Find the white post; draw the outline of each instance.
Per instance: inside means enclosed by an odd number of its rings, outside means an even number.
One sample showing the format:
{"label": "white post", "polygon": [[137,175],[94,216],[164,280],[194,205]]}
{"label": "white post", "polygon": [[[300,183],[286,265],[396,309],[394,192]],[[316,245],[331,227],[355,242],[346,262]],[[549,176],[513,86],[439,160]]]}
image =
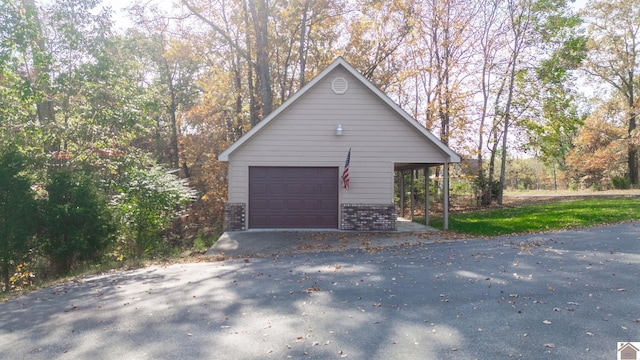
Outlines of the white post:
{"label": "white post", "polygon": [[430,185],[429,180],[430,170],[429,166],[424,168],[425,182],[425,223],[428,227],[429,225],[429,201]]}
{"label": "white post", "polygon": [[411,169],[411,195],[410,202],[411,206],[410,217],[412,223],[414,220],[414,179],[415,169]]}
{"label": "white post", "polygon": [[443,230],[448,230],[449,224],[449,218],[448,220],[449,212],[449,164],[444,162],[443,167]]}
{"label": "white post", "polygon": [[399,171],[399,186],[398,186],[400,194],[400,209],[401,213],[400,217],[404,218],[405,204],[404,183],[404,170]]}

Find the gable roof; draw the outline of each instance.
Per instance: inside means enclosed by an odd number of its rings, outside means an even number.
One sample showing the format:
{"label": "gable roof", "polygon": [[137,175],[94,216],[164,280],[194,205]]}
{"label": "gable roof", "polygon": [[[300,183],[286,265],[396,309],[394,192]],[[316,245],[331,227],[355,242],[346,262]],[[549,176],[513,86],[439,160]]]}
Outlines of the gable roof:
{"label": "gable roof", "polygon": [[335,61],[288,99],[275,110],[253,127],[238,140],[217,156],[219,161],[229,161],[229,155],[258,133],[263,128],[269,124],[272,120],[294,103],[337,67],[342,67],[353,76],[379,99],[386,104],[408,124],[416,129],[445,154],[449,157],[449,162],[456,163],[461,161],[461,157],[457,154],[414,119],[405,111],[367,79],[357,70],[342,57],[338,57]]}

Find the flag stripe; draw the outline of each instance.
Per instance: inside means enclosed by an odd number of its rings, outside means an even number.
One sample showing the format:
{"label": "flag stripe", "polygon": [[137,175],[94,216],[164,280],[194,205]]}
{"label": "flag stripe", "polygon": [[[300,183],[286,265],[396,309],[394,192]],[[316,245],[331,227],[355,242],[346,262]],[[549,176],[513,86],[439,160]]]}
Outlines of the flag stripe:
{"label": "flag stripe", "polygon": [[346,159],[344,169],[342,175],[343,184],[343,188],[347,189],[348,191],[349,187],[350,178],[349,176],[349,172],[350,158],[351,148],[350,148]]}

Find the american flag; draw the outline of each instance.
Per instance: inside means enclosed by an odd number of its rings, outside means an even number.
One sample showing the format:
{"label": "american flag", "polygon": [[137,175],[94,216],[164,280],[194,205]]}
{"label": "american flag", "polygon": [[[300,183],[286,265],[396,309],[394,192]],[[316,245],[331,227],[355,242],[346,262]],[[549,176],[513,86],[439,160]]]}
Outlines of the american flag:
{"label": "american flag", "polygon": [[348,190],[349,188],[349,172],[350,156],[351,148],[350,148],[347,156],[344,168],[342,175],[343,185],[344,188]]}

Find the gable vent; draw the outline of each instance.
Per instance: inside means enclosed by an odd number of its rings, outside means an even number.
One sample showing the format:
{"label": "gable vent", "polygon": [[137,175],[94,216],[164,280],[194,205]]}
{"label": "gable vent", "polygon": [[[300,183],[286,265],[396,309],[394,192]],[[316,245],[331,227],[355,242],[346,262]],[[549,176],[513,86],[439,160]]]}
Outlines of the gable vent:
{"label": "gable vent", "polygon": [[344,94],[348,89],[348,83],[346,79],[342,77],[337,77],[332,81],[331,86],[332,89],[335,94]]}

